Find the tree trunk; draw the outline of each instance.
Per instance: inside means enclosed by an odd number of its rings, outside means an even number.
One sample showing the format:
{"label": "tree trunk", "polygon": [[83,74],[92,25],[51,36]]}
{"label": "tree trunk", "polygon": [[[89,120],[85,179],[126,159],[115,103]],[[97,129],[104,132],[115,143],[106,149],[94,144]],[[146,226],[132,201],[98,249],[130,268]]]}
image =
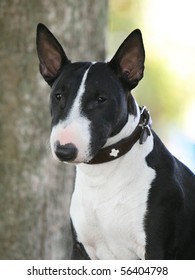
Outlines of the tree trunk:
{"label": "tree trunk", "polygon": [[66,52],[71,61],[82,60],[103,60],[105,55],[105,36],[107,12],[107,0],[96,1],[90,0],[50,0],[31,1],[21,0],[0,0],[0,62],[1,71],[0,80],[0,259],[68,259],[70,255],[71,239],[69,221],[69,206],[74,178],[74,167],[55,162],[52,158],[49,146],[50,120],[48,105],[49,89],[43,82],[38,70],[38,61],[35,49],[35,32],[37,23],[42,22],[48,26],[65,47]]}

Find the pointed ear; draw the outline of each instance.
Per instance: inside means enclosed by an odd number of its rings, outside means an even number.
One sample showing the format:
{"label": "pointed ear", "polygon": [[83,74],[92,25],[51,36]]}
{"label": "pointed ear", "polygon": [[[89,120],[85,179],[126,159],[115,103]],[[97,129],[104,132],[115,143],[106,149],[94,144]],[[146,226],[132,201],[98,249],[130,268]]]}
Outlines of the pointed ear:
{"label": "pointed ear", "polygon": [[63,66],[68,63],[70,63],[64,51],[61,46],[57,40],[53,35],[47,28],[46,26],[40,23],[37,27],[37,37],[36,41],[37,47],[37,51],[40,62],[40,72],[47,83],[51,86],[61,71],[62,67]]}
{"label": "pointed ear", "polygon": [[137,86],[137,85],[142,78],[143,77],[144,67],[145,54],[142,37],[140,29],[136,29],[129,35],[121,45],[112,59],[108,64],[122,81],[128,88],[130,90]]}

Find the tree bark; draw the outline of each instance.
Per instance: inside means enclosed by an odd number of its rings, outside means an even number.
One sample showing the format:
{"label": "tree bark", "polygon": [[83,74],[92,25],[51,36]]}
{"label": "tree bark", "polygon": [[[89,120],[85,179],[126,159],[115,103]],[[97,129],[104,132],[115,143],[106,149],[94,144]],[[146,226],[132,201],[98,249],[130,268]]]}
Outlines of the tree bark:
{"label": "tree bark", "polygon": [[52,158],[49,145],[50,119],[48,104],[49,89],[43,81],[38,71],[38,61],[35,49],[35,32],[37,23],[41,22],[47,25],[65,47],[66,54],[72,61],[81,60],[103,60],[105,56],[105,38],[107,18],[107,0],[96,1],[90,0],[53,0],[49,1],[43,0],[37,1],[15,0],[0,0],[0,62],[1,71],[0,80],[0,259],[68,259],[70,255],[71,239],[69,221],[69,207],[74,178],[74,167],[55,162]]}

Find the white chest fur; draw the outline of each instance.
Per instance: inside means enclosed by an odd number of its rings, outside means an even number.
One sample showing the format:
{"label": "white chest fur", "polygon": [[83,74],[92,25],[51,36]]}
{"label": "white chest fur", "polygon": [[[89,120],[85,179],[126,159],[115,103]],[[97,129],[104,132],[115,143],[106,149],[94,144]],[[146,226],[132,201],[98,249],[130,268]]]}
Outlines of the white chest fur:
{"label": "white chest fur", "polygon": [[144,228],[144,219],[147,209],[147,205],[148,193],[152,182],[155,177],[155,171],[146,165],[145,158],[153,148],[153,138],[151,135],[144,145],[135,144],[131,151],[124,156],[118,159],[108,163],[93,165],[80,164],[77,168],[76,182],[71,204],[70,213],[77,235],[78,241],[82,243],[91,259],[144,259],[145,255],[145,250],[146,238]]}

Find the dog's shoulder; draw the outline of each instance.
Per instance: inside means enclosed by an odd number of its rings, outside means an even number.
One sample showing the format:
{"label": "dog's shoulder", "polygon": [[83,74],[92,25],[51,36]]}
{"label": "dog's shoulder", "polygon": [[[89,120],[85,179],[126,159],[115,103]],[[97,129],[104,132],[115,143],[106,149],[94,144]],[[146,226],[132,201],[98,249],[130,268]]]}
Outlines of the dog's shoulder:
{"label": "dog's shoulder", "polygon": [[[159,197],[159,201],[163,201],[163,197],[166,198],[166,207],[174,205],[182,208],[184,203],[188,203],[193,202],[195,206],[195,176],[191,170],[170,153],[155,132],[153,132],[154,142],[153,150],[151,152],[146,158],[147,165],[155,170],[156,174],[155,180],[153,182],[150,193],[155,193],[155,202]],[[162,203],[160,204],[164,207]]]}
{"label": "dog's shoulder", "polygon": [[159,175],[164,173],[167,175],[173,176],[176,180],[180,179],[189,180],[195,184],[195,176],[191,170],[181,162],[174,156],[171,153],[166,147],[158,136],[154,131],[152,131],[154,140],[154,144],[153,149],[146,159],[148,165],[154,169]]}

